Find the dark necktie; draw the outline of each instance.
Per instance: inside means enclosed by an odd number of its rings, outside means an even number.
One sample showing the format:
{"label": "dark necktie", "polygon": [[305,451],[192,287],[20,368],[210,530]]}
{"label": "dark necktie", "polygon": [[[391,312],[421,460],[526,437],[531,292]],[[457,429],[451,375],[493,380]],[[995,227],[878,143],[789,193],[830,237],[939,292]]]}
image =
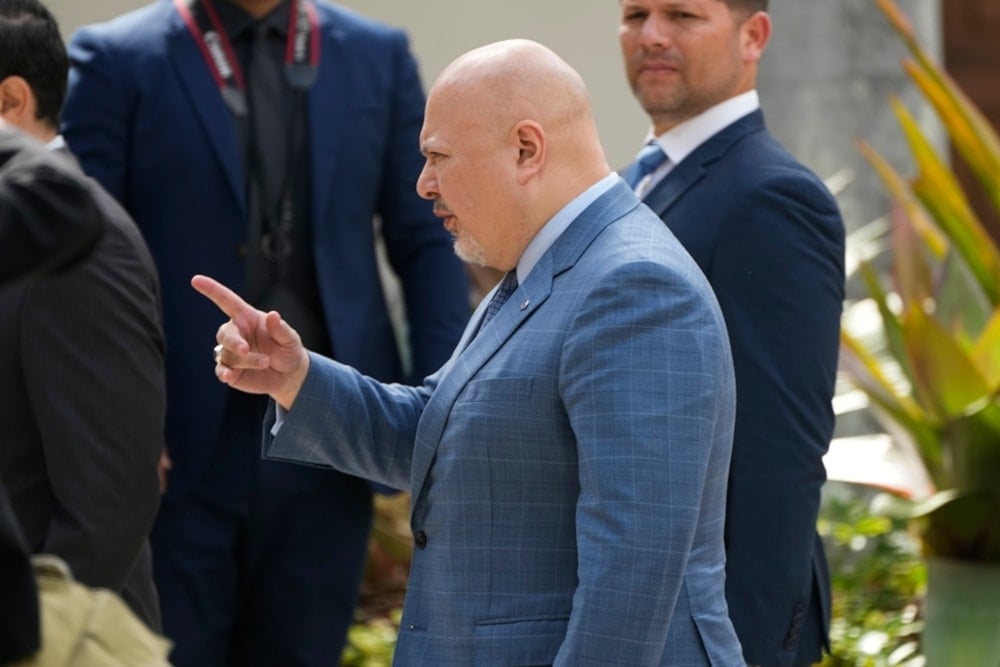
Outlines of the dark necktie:
{"label": "dark necktie", "polygon": [[667,161],[667,157],[658,143],[654,141],[650,141],[640,152],[633,163],[626,169],[625,179],[629,186],[634,190],[641,180],[646,176],[654,171]]}
{"label": "dark necktie", "polygon": [[247,84],[251,104],[252,140],[254,148],[252,158],[261,213],[266,217],[275,215],[282,189],[284,172],[287,166],[288,136],[283,105],[287,102],[280,65],[269,42],[271,29],[265,22],[253,27],[251,51],[247,74]]}
{"label": "dark necktie", "polygon": [[518,286],[516,268],[506,273],[500,284],[490,301],[479,327],[480,332],[484,328],[489,321],[494,317]]}

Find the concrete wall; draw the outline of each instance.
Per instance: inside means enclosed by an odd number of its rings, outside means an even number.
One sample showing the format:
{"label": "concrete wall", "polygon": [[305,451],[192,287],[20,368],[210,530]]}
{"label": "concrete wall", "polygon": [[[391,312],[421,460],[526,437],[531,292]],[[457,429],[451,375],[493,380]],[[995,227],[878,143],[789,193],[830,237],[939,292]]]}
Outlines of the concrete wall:
{"label": "concrete wall", "polygon": [[[910,156],[886,100],[893,94],[900,96],[940,144],[942,138],[933,116],[901,69],[900,60],[905,54],[904,47],[872,0],[838,0],[834,2],[804,2],[800,0],[771,0],[770,9],[776,30],[764,60],[759,83],[769,127],[789,149],[825,179],[832,178],[845,187],[837,196],[849,228],[853,229],[882,215],[887,207],[883,186],[857,151],[853,140],[863,137],[907,174]],[[923,44],[935,54],[941,53],[939,0],[906,0],[899,3],[921,33]]]}

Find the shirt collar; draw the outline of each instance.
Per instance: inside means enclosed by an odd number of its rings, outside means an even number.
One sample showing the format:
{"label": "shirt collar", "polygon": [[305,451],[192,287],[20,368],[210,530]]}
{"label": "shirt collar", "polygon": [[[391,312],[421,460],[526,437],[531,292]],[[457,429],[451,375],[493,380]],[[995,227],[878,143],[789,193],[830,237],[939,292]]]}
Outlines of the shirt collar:
{"label": "shirt collar", "polygon": [[53,151],[65,148],[66,147],[66,143],[63,136],[61,134],[57,134],[57,135],[47,142],[44,146],[47,150]]}
{"label": "shirt collar", "polygon": [[587,189],[572,200],[558,212],[541,228],[528,245],[516,266],[518,283],[522,284],[542,256],[555,241],[578,216],[592,203],[617,183],[620,177],[615,173],[611,173]]}
{"label": "shirt collar", "polygon": [[672,164],[676,165],[707,140],[742,117],[760,108],[759,98],[755,89],[725,100],[700,114],[677,125],[658,137],[654,137],[651,129],[647,136],[645,143],[655,139],[664,151]]}
{"label": "shirt collar", "polygon": [[272,30],[278,32],[282,38],[287,37],[291,0],[284,0],[265,16],[259,19],[255,19],[248,13],[230,0],[223,0],[215,4],[220,19],[227,34],[231,40],[240,36],[251,27],[261,23],[269,25]]}

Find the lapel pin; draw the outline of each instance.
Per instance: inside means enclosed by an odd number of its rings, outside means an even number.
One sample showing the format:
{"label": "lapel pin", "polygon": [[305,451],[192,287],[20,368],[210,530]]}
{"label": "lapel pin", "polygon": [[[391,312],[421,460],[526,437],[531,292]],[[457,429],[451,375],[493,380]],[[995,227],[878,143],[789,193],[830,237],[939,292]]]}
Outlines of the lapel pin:
{"label": "lapel pin", "polygon": [[529,299],[525,299],[520,305],[520,310],[525,310],[530,305],[530,301]]}

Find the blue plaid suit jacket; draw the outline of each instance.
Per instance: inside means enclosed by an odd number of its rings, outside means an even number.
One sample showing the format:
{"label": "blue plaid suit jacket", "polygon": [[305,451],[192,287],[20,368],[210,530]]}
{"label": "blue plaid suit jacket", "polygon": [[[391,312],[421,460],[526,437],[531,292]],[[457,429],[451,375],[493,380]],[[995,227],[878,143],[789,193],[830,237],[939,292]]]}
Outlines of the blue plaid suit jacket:
{"label": "blue plaid suit jacket", "polygon": [[415,549],[395,660],[398,665],[742,665],[740,646],[728,617],[724,593],[723,523],[735,404],[734,379],[726,332],[716,301],[701,272],[660,220],[621,182],[586,209],[557,240],[486,328],[473,338],[485,305],[478,308],[452,358],[420,387],[379,384],[348,367],[314,355],[306,383],[276,437],[267,436],[263,448],[267,457],[330,466],[411,491]]}

